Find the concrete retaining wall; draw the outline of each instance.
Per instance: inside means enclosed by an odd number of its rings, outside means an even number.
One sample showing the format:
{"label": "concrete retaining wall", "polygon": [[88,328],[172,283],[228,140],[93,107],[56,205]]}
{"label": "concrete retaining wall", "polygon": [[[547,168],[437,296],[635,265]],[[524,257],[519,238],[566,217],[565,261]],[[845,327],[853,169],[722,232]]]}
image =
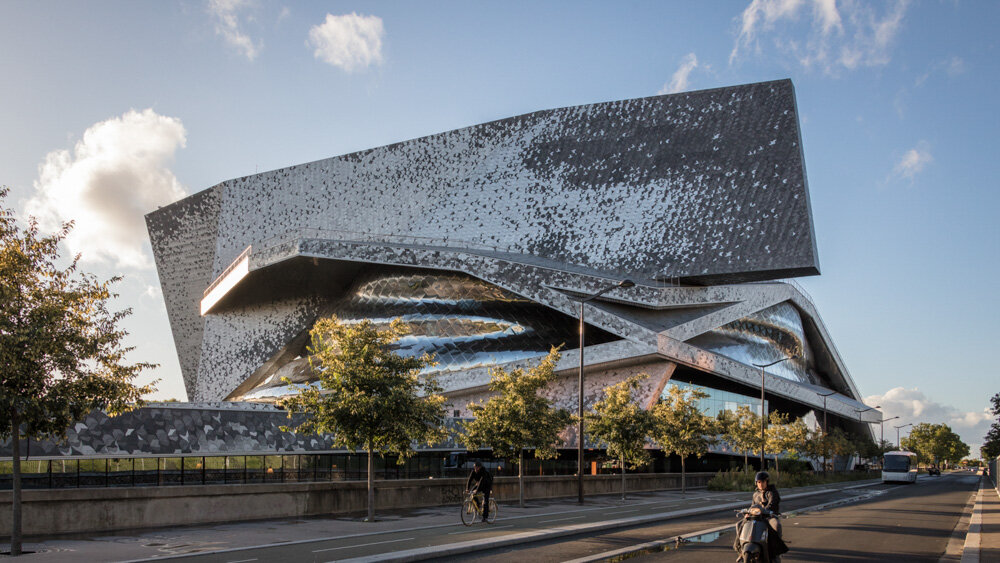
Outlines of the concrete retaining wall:
{"label": "concrete retaining wall", "polygon": [[[366,510],[366,483],[362,481],[150,487],[32,490],[23,491],[22,513],[23,533],[27,536],[49,536],[58,534],[108,532],[119,530],[224,522],[332,515],[363,514]],[[465,479],[422,479],[408,480],[376,481],[376,511],[454,504],[459,505],[465,484]],[[525,499],[572,497],[577,494],[577,480],[571,476],[525,476]],[[644,491],[680,488],[680,474],[637,474],[626,477],[628,491]],[[589,495],[619,493],[621,476],[585,476],[585,492]],[[518,497],[517,477],[502,477],[495,480],[495,495],[499,502],[516,502]],[[2,491],[0,495],[0,538],[9,536],[11,525],[11,491]],[[687,477],[687,487],[704,486],[714,473],[690,473]]]}

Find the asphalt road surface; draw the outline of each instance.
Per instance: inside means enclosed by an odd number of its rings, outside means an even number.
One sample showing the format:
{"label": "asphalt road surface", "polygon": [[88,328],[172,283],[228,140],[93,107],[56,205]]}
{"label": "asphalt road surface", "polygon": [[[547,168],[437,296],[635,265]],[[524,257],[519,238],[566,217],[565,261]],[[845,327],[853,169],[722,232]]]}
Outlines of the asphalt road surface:
{"label": "asphalt road surface", "polygon": [[[923,477],[915,484],[880,484],[823,495],[782,502],[782,509],[788,517],[783,520],[784,536],[791,550],[782,559],[783,563],[801,562],[902,561],[939,561],[978,482],[978,476],[964,472],[947,474],[940,477]],[[482,562],[503,561],[561,562],[603,554],[628,547],[734,523],[732,511],[595,535],[529,545],[521,549],[505,549],[466,555],[444,561]],[[735,553],[732,549],[734,535],[730,530],[708,534],[669,548],[629,557],[629,561],[641,562],[660,561],[706,562],[735,561]],[[827,507],[798,514],[794,511],[822,505]]]}

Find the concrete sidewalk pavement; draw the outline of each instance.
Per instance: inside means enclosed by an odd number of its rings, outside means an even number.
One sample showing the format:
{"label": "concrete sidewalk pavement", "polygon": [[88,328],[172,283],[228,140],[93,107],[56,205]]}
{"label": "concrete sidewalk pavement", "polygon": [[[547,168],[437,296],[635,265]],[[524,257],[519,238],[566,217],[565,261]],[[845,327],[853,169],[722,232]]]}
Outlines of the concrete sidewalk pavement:
{"label": "concrete sidewalk pavement", "polygon": [[976,497],[961,559],[961,563],[1000,562],[1000,495],[994,485],[987,476],[982,475]]}

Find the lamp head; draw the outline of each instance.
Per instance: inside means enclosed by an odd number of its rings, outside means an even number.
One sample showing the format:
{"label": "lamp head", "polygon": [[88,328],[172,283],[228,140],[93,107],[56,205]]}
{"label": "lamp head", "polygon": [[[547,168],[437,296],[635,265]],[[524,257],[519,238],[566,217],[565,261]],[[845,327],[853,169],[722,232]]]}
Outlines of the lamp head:
{"label": "lamp head", "polygon": [[629,279],[623,279],[625,280],[621,280],[618,284],[618,287],[623,288],[630,288],[635,286],[635,282]]}

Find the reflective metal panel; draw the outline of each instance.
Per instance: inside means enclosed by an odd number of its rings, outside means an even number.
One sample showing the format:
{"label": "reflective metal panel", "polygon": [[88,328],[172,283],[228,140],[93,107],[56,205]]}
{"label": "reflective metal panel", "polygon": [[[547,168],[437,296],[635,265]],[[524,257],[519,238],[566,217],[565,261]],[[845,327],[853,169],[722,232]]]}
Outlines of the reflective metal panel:
{"label": "reflective metal panel", "polygon": [[[431,353],[438,365],[427,368],[427,372],[453,371],[514,361],[544,354],[553,346],[564,344],[566,349],[577,348],[577,320],[478,279],[462,274],[408,273],[378,273],[358,280],[328,312],[347,322],[371,321],[378,325],[387,325],[392,319],[401,318],[411,332],[396,343],[395,350],[404,355],[413,356]],[[230,400],[273,401],[294,392],[296,388],[317,381],[308,363],[308,353],[303,346],[298,357],[282,366],[251,390]],[[615,336],[594,327],[587,327],[587,346],[617,340]],[[292,383],[291,387],[282,383],[281,377],[288,377]]]}
{"label": "reflective metal panel", "polygon": [[814,356],[804,331],[801,316],[797,308],[789,302],[783,302],[689,340],[689,343],[748,365],[763,365],[799,354],[799,359],[784,361],[765,369],[768,373],[794,381],[827,386],[816,373]]}

